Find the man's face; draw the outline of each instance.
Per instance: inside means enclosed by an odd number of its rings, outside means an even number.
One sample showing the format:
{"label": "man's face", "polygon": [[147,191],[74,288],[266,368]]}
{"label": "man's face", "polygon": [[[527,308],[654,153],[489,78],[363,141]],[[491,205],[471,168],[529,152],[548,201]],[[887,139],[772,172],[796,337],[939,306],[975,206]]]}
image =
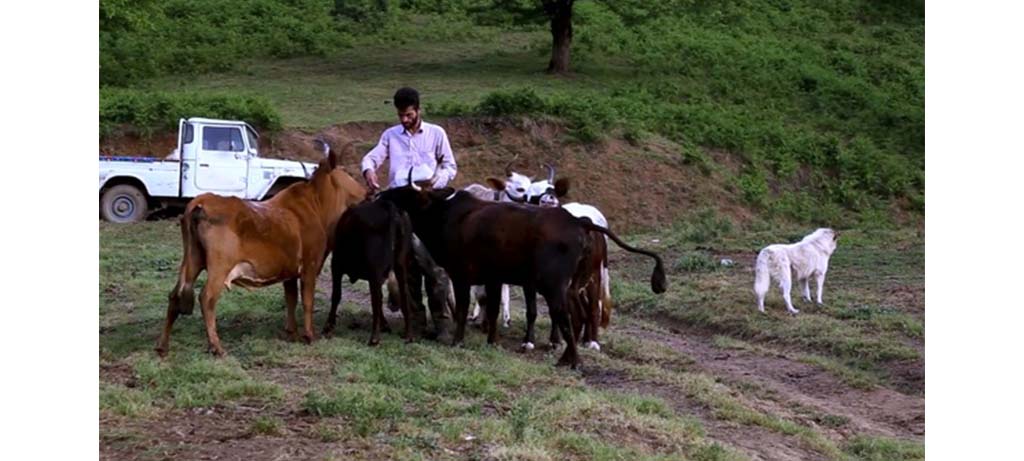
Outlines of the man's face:
{"label": "man's face", "polygon": [[411,131],[416,128],[420,120],[420,111],[418,107],[410,106],[403,109],[398,109],[397,114],[400,122],[407,131]]}

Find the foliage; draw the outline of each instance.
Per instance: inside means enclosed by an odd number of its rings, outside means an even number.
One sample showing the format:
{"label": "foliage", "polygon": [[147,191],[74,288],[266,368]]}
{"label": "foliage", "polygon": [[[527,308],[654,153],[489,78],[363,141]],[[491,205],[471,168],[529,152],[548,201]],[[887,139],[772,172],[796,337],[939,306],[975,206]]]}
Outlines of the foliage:
{"label": "foliage", "polygon": [[144,135],[151,134],[158,130],[176,130],[179,118],[201,117],[242,120],[247,122],[259,129],[274,130],[281,128],[280,117],[275,110],[267,101],[260,98],[234,95],[204,95],[186,92],[158,92],[105,88],[100,91],[100,128],[101,136],[111,133],[116,127],[129,126]]}

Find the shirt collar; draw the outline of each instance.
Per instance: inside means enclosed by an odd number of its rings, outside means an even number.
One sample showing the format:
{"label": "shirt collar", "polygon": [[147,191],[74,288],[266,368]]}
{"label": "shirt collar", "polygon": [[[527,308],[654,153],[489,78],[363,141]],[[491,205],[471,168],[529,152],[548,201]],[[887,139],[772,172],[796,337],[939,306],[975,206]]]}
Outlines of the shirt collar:
{"label": "shirt collar", "polygon": [[[424,131],[424,127],[425,123],[421,120],[421,122],[419,128],[416,132],[418,134],[422,134]],[[400,124],[399,126],[402,127],[402,133],[406,135],[410,136],[414,133],[412,133],[405,129],[403,125]]]}

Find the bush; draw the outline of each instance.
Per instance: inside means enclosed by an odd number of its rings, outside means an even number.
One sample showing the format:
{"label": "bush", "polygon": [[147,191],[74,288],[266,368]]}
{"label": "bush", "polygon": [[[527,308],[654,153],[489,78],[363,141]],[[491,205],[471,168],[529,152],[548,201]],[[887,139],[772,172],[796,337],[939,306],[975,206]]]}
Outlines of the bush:
{"label": "bush", "polygon": [[103,137],[118,128],[126,127],[147,136],[161,130],[176,130],[180,118],[201,117],[240,120],[245,121],[261,130],[276,130],[281,128],[280,116],[269,102],[260,98],[234,95],[213,95],[185,92],[180,93],[156,92],[105,88],[100,90],[100,132]]}

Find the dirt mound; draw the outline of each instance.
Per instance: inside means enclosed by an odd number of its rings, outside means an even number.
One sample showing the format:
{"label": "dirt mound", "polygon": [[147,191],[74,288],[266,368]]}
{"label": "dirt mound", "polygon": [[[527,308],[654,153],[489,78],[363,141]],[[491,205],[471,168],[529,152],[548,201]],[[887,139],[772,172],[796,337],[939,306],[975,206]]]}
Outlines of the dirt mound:
{"label": "dirt mound", "polygon": [[[605,213],[614,229],[621,231],[658,228],[669,225],[692,209],[711,207],[739,222],[747,221],[753,214],[742,205],[725,176],[729,171],[702,173],[698,168],[684,163],[679,146],[667,140],[654,138],[632,143],[613,136],[600,143],[582,144],[572,139],[564,126],[554,121],[504,118],[452,118],[438,122],[449,134],[459,167],[454,186],[462,187],[472,183],[483,183],[488,176],[502,177],[504,165],[518,155],[513,167],[514,171],[540,178],[546,176],[542,163],[549,163],[557,168],[557,177],[569,177],[573,183],[567,201],[578,201],[596,206]],[[381,122],[354,122],[326,127],[318,131],[286,130],[261,137],[261,154],[268,157],[315,161],[322,155],[312,147],[313,138],[322,137],[337,151],[349,143],[354,143],[355,155],[349,154],[344,158],[345,169],[352,175],[358,175],[361,156],[376,144],[382,131],[393,124]],[[125,135],[102,140],[100,151],[107,155],[138,155],[163,157],[173,149],[176,143],[173,133],[145,139]],[[714,152],[713,159],[726,165],[730,164],[729,153]]]}

